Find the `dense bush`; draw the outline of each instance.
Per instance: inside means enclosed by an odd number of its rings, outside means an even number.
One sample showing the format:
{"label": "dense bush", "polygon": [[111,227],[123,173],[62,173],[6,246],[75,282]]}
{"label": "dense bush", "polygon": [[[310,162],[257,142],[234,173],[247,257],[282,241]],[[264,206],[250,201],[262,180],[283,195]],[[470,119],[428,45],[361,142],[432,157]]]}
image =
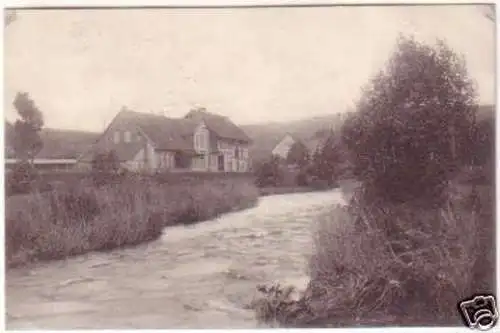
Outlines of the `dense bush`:
{"label": "dense bush", "polygon": [[343,159],[341,146],[334,134],[332,132],[325,141],[313,155],[310,167],[309,166],[308,173],[316,183],[325,183],[328,187],[336,184],[341,174],[341,169],[342,159]]}
{"label": "dense bush", "polygon": [[7,171],[5,175],[6,184],[5,185],[6,195],[8,196],[18,194],[24,194],[28,193],[34,189],[36,184],[35,183],[37,180],[37,172],[31,164],[27,162],[22,162],[15,165],[12,170]]}
{"label": "dense bush", "polygon": [[444,192],[445,184],[470,157],[469,151],[472,147],[473,124],[477,107],[472,81],[468,76],[464,61],[441,41],[434,47],[422,44],[410,38],[401,38],[394,54],[388,63],[386,69],[380,72],[366,88],[358,105],[358,112],[346,122],[343,128],[343,140],[347,145],[356,175],[370,190],[372,197],[395,202],[403,202],[419,198],[437,202]]}
{"label": "dense bush", "polygon": [[349,207],[336,207],[318,217],[313,229],[314,251],[309,263],[310,283],[298,299],[284,298],[285,292],[266,293],[259,299],[255,308],[258,319],[270,324],[277,321],[281,327],[333,327],[387,325],[396,326],[419,325],[461,325],[461,319],[456,307],[456,302],[477,293],[491,293],[495,292],[494,257],[494,218],[491,214],[493,208],[489,193],[481,197],[481,212],[477,213],[469,205],[469,194],[463,191],[443,208],[423,210],[408,204],[377,206],[368,206],[360,201],[362,195],[356,193]]}
{"label": "dense bush", "polygon": [[277,186],[281,185],[284,179],[284,173],[281,166],[281,161],[279,157],[273,156],[269,160],[264,162],[256,167],[255,173],[256,181],[257,186],[261,187],[272,186]]}
{"label": "dense bush", "polygon": [[250,207],[256,203],[259,191],[246,179],[218,179],[180,184],[162,185],[152,179],[134,177],[117,184],[112,184],[96,187],[89,183],[83,182],[72,190],[66,186],[50,193],[35,193],[23,196],[15,196],[6,200],[6,258],[8,266],[20,265],[37,260],[57,259],[96,250],[106,250],[128,245],[133,245],[160,237],[163,228],[170,225],[187,224],[213,218],[223,213]]}
{"label": "dense bush", "polygon": [[119,174],[120,166],[119,158],[113,150],[106,152],[100,152],[96,153],[92,161],[91,175],[96,185],[102,185],[116,182],[121,174]]}

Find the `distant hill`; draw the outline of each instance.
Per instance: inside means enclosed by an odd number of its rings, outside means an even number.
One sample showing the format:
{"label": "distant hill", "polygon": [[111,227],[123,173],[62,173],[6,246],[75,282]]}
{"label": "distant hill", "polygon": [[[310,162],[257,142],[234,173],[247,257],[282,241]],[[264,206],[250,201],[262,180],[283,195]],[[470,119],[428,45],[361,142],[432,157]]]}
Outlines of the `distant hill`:
{"label": "distant hill", "polygon": [[[254,142],[250,151],[250,156],[253,162],[259,162],[269,157],[272,150],[276,145],[287,133],[307,143],[315,140],[314,135],[321,131],[329,131],[331,128],[335,133],[339,130],[345,118],[352,113],[335,114],[287,122],[278,123],[278,122],[262,124],[241,125],[241,127]],[[478,121],[494,118],[496,114],[494,105],[481,105],[476,116]]]}
{"label": "distant hill", "polygon": [[262,124],[239,125],[254,142],[250,150],[250,156],[253,162],[258,162],[263,160],[270,156],[272,150],[286,134],[291,134],[292,136],[305,142],[315,140],[314,136],[320,132],[325,132],[331,130],[335,131],[339,129],[348,114],[349,113],[335,114],[279,123],[277,122]]}

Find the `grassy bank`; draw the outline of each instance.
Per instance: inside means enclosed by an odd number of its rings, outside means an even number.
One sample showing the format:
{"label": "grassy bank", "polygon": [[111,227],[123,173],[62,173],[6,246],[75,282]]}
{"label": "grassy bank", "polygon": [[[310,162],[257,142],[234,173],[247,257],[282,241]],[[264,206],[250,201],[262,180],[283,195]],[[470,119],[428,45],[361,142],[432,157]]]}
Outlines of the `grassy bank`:
{"label": "grassy bank", "polygon": [[137,179],[129,179],[118,184],[96,187],[84,181],[72,190],[65,186],[51,192],[9,197],[6,201],[6,261],[8,268],[40,260],[53,260],[97,250],[107,250],[137,244],[157,238],[164,227],[181,224],[187,224],[214,218],[220,214],[250,207],[257,203],[258,191],[250,181],[245,179],[216,179],[180,184],[162,184],[153,180]]}
{"label": "grassy bank", "polygon": [[310,283],[299,299],[289,298],[289,289],[278,286],[264,290],[263,297],[253,304],[260,321],[290,327],[334,327],[388,325],[463,325],[457,309],[458,302],[477,293],[495,293],[495,246],[494,195],[492,186],[476,186],[477,198],[473,199],[472,186],[462,184],[449,190],[453,193],[447,205],[437,209],[426,209],[409,204],[377,206],[368,206],[353,200],[347,208],[335,207],[317,220],[313,233],[315,251],[309,262]]}

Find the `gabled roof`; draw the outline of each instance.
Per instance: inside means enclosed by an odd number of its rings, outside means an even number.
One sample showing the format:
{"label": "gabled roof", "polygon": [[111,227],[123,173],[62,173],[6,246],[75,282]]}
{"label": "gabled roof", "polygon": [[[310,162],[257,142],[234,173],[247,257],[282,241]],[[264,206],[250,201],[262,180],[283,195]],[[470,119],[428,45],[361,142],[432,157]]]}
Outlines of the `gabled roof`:
{"label": "gabled roof", "polygon": [[[42,139],[43,145],[42,149],[36,156],[37,159],[75,159],[83,152],[88,149],[100,134],[91,132],[71,130],[54,129],[50,128],[43,128],[40,133],[40,138]],[[5,147],[8,151],[7,157],[14,157],[12,150],[15,138],[14,125],[7,121],[5,121]]]}
{"label": "gabled roof", "polygon": [[42,149],[36,156],[36,158],[43,159],[75,159],[83,152],[89,148],[98,137],[99,133],[71,130],[63,130],[57,129],[45,128],[39,133],[43,143]]}
{"label": "gabled roof", "polygon": [[230,139],[241,141],[249,143],[252,141],[248,136],[241,128],[236,125],[227,117],[208,112],[204,109],[198,109],[190,111],[183,119],[192,120],[198,122],[203,121],[209,129],[221,138]]}
{"label": "gabled roof", "polygon": [[193,140],[192,135],[197,125],[197,123],[188,119],[169,118],[159,115],[136,112],[128,110],[122,110],[114,120],[123,124],[138,127],[152,142],[157,150],[181,150],[186,151],[193,150]]}

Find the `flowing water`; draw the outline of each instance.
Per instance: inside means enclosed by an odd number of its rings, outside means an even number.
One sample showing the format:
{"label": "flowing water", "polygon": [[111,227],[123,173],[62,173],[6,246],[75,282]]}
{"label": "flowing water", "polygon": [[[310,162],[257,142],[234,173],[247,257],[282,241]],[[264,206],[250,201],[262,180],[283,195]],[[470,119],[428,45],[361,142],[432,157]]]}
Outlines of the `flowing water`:
{"label": "flowing water", "polygon": [[245,308],[254,296],[257,284],[278,281],[304,287],[308,280],[307,267],[307,257],[312,248],[310,225],[316,217],[334,204],[343,204],[344,200],[340,191],[280,195],[261,198],[258,206],[245,211],[228,214],[214,220],[187,227],[166,228],[162,237],[156,241],[133,248],[104,253],[93,253],[61,261],[45,263],[9,271],[6,277],[6,324],[8,329],[107,329],[190,328],[257,328],[253,311]]}

